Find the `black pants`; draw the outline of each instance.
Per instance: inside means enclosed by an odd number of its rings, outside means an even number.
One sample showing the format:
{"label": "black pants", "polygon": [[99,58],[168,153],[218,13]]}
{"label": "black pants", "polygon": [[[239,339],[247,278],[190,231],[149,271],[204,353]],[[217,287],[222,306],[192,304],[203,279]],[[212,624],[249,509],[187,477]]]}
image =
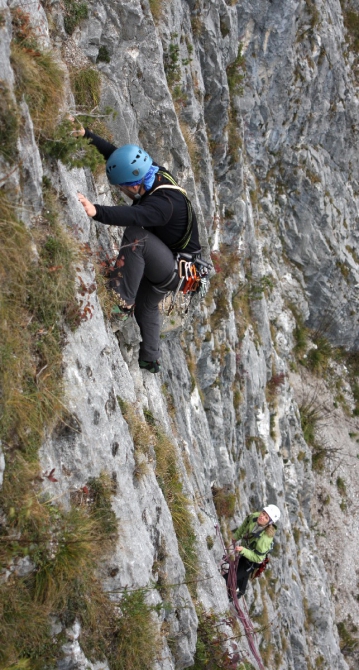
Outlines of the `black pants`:
{"label": "black pants", "polygon": [[249,579],[255,567],[255,564],[247,559],[243,556],[241,556],[237,568],[237,587],[239,590],[239,595],[244,595],[246,590]]}
{"label": "black pants", "polygon": [[[154,361],[158,359],[160,354],[160,321],[159,304],[166,294],[156,291],[155,286],[164,283],[171,278],[174,272],[175,262],[172,251],[157,237],[141,227],[129,226],[125,230],[115,269],[112,271],[110,285],[128,305],[135,304],[135,318],[140,328],[142,340],[140,347],[139,358],[148,361]],[[177,275],[165,290],[174,290],[177,286],[179,280]]]}
{"label": "black pants", "polygon": [[[239,560],[237,568],[237,581],[238,597],[241,597],[245,593],[249,579],[252,573],[256,566],[250,561],[243,556],[238,559]],[[224,575],[227,585],[228,583],[228,573]],[[228,591],[229,596],[233,595]]]}

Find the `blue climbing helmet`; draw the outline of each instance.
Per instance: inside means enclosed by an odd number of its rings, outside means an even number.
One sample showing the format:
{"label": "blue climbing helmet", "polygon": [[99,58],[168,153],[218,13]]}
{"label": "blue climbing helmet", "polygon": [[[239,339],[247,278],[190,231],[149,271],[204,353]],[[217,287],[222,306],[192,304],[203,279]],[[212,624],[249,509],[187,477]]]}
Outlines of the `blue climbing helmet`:
{"label": "blue climbing helmet", "polygon": [[153,162],[151,157],[142,149],[138,145],[127,144],[115,150],[110,156],[106,164],[106,171],[108,179],[112,185],[128,185],[140,183],[151,167]]}

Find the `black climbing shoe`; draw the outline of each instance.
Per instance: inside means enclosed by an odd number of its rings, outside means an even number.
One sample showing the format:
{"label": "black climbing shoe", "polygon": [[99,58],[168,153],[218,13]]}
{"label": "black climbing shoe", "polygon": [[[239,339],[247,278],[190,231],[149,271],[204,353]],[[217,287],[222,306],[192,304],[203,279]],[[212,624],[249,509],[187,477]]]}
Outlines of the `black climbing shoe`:
{"label": "black climbing shoe", "polygon": [[145,369],[150,372],[153,373],[158,373],[160,370],[160,365],[159,361],[147,361],[140,359],[139,360],[139,366],[141,369]]}
{"label": "black climbing shoe", "polygon": [[112,309],[110,314],[120,321],[123,322],[127,321],[128,318],[133,315],[134,309],[134,307],[128,308],[122,307],[118,305],[115,305]]}

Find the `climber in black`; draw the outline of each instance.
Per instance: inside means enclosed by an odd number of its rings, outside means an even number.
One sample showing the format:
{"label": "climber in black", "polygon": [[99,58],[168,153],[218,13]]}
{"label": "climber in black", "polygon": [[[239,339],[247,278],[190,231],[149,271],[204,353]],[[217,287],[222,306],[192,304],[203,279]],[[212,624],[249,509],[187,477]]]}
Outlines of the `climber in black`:
{"label": "climber in black", "polygon": [[125,227],[122,243],[110,284],[119,297],[117,312],[122,321],[133,313],[140,328],[142,340],[139,355],[139,367],[154,373],[159,371],[160,316],[158,306],[168,291],[175,290],[179,282],[174,255],[183,250],[194,257],[200,254],[198,229],[196,217],[185,191],[179,187],[170,173],[156,164],[146,152],[136,145],[125,145],[118,148],[84,128],[77,132],[90,140],[107,161],[106,172],[110,183],[119,186],[122,192],[132,200],[132,206],[104,206],[93,204],[83,195],[79,193],[78,198],[88,215],[101,223]]}
{"label": "climber in black", "polygon": [[[249,514],[239,528],[237,528],[233,535],[234,541],[242,540],[241,544],[235,546],[235,550],[240,556],[237,569],[237,597],[240,598],[245,592],[249,579],[252,574],[265,559],[272,546],[274,537],[277,527],[274,523],[280,519],[280,511],[276,505],[270,504],[260,512]],[[227,582],[228,584],[228,575],[224,575]]]}

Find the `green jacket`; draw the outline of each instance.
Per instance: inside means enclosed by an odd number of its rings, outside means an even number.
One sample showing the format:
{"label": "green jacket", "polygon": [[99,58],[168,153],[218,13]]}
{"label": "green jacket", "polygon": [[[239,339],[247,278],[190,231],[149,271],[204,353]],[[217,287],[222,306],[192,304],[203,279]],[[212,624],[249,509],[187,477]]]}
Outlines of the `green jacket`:
{"label": "green jacket", "polygon": [[265,558],[272,545],[274,536],[277,528],[274,524],[264,527],[262,531],[252,534],[253,530],[256,526],[256,522],[261,512],[257,512],[248,515],[242,525],[237,528],[233,536],[235,540],[242,539],[243,550],[239,553],[253,563],[261,563]]}

